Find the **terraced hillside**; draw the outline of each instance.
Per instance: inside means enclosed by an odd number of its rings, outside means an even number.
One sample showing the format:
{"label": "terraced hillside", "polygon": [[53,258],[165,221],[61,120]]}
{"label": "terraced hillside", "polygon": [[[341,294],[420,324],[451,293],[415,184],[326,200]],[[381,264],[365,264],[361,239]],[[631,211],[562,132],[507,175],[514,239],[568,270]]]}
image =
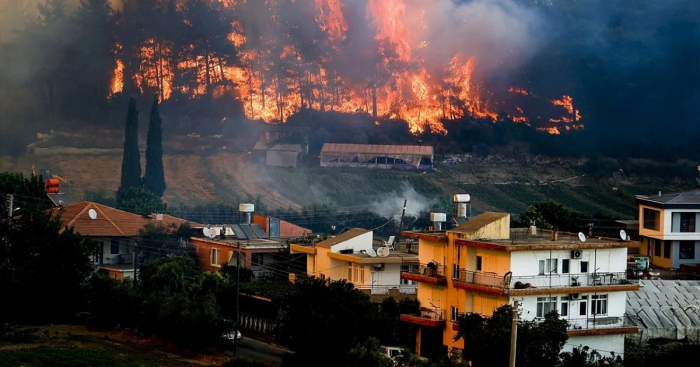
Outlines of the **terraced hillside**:
{"label": "terraced hillside", "polygon": [[[524,211],[528,205],[550,199],[587,215],[600,214],[607,217],[633,218],[636,213],[632,195],[689,188],[695,162],[688,162],[688,180],[673,176],[654,179],[643,175],[619,173],[613,163],[593,172],[581,162],[539,159],[521,162],[492,158],[468,158],[454,164],[437,164],[436,171],[422,172],[352,168],[323,168],[313,165],[295,168],[265,167],[252,155],[219,150],[199,155],[165,155],[164,160],[167,188],[164,198],[172,207],[182,203],[190,205],[214,201],[223,201],[235,204],[242,198],[260,193],[269,208],[297,208],[319,202],[331,202],[342,208],[368,207],[395,213],[404,198],[422,207],[438,200],[447,200],[455,193],[471,193],[474,210],[499,210],[516,214]],[[85,190],[100,188],[112,193],[118,187],[122,155],[113,153],[99,155],[92,152],[88,154],[48,155],[28,155],[18,158],[0,157],[0,169],[30,173],[32,163],[38,168],[50,168],[72,181],[70,186],[62,185],[62,190],[75,199],[82,199]],[[663,165],[647,163],[657,169]]]}

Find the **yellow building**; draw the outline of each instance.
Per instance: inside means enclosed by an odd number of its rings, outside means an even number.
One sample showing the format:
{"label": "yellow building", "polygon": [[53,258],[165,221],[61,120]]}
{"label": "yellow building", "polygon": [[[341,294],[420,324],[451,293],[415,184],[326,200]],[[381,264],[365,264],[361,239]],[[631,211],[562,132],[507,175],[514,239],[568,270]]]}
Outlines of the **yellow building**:
{"label": "yellow building", "polygon": [[590,238],[583,242],[575,235],[554,233],[533,229],[510,230],[510,214],[487,212],[475,217],[451,230],[443,232],[403,232],[404,237],[419,239],[419,262],[408,271],[401,272],[401,278],[418,282],[417,297],[421,305],[420,315],[401,314],[401,320],[419,325],[416,337],[416,353],[428,357],[438,356],[453,348],[463,349],[463,341],[454,342],[458,317],[465,313],[491,314],[499,306],[520,300],[522,319],[539,319],[553,309],[569,321],[569,345],[587,345],[594,349],[611,350],[621,353],[624,349],[624,334],[638,332],[625,319],[626,290],[638,290],[638,285],[626,280],[626,250],[639,244],[618,240]]}

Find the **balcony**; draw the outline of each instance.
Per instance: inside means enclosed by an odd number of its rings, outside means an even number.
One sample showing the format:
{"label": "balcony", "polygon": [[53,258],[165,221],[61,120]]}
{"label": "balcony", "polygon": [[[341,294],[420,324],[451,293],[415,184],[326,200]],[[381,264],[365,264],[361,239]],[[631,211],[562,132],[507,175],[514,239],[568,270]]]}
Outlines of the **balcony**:
{"label": "balcony", "polygon": [[567,335],[571,336],[602,335],[617,334],[632,334],[638,332],[638,328],[634,326],[628,316],[604,316],[600,316],[576,319],[568,319]]}
{"label": "balcony", "polygon": [[430,284],[441,285],[445,285],[447,281],[445,277],[445,266],[434,261],[427,264],[424,264],[416,262],[403,262],[401,269],[400,278],[406,280],[411,280]]}
{"label": "balcony", "polygon": [[375,286],[367,285],[356,285],[355,288],[364,291],[368,291],[372,295],[389,295],[391,290],[397,291],[399,294],[408,295],[415,295],[417,287],[416,285],[409,285],[403,284],[401,285],[394,285],[390,286],[384,285]]}
{"label": "balcony", "polygon": [[458,276],[453,278],[453,284],[455,288],[468,290],[497,295],[505,295],[509,287],[509,277],[505,276],[500,276],[495,273],[489,273],[469,271],[465,269],[460,269]]}
{"label": "balcony", "polygon": [[421,307],[420,311],[420,315],[406,314],[400,314],[400,320],[406,322],[412,323],[418,325],[429,327],[441,328],[445,326],[446,322],[445,318],[446,312],[444,309],[434,308],[429,308]]}

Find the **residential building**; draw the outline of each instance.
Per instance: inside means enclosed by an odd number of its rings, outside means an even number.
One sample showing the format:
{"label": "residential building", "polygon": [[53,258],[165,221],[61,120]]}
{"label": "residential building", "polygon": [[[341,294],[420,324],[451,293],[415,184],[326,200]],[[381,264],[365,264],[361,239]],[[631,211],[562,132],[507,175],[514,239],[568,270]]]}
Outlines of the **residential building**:
{"label": "residential building", "polygon": [[510,214],[485,212],[450,230],[438,232],[403,232],[403,237],[419,239],[419,261],[407,267],[413,270],[401,272],[401,278],[418,282],[417,297],[421,305],[421,315],[402,314],[400,320],[419,325],[416,337],[416,351],[418,355],[430,357],[445,353],[452,348],[464,349],[463,341],[454,341],[458,317],[465,313],[477,313],[488,316],[498,307],[519,300],[521,320],[541,320],[549,311],[556,310],[568,323],[569,340],[564,348],[570,350],[575,346],[586,345],[594,349],[622,353],[624,349],[624,335],[638,330],[625,321],[626,291],[639,289],[638,285],[627,280],[626,265],[627,248],[637,246],[639,243],[603,238],[588,238],[584,243],[577,235],[532,229],[510,229]]}
{"label": "residential building", "polygon": [[[392,250],[388,243],[377,247],[373,245],[373,232],[365,229],[355,228],[312,245],[291,244],[290,249],[291,254],[306,254],[307,260],[307,275],[323,279],[334,280],[344,279],[354,284],[355,288],[374,296],[372,300],[379,301],[390,295],[401,297],[415,295],[417,283],[411,280],[402,280],[400,275],[402,270],[409,270],[401,267],[418,262],[418,255],[402,251]],[[289,274],[293,280],[295,274]]]}
{"label": "residential building", "polygon": [[[289,246],[287,240],[312,233],[310,230],[279,219],[259,214],[252,214],[252,223],[248,223],[221,225],[211,225],[201,228],[197,235],[190,238],[189,243],[196,248],[201,268],[206,271],[219,271],[223,265],[234,263],[238,260],[241,266],[251,270],[257,276],[263,276],[274,271],[272,267],[275,262],[280,260],[281,252],[286,251]],[[240,260],[234,257],[239,250],[241,254]],[[303,259],[298,260],[301,261],[303,267]]]}
{"label": "residential building", "polygon": [[188,221],[165,214],[138,215],[93,202],[85,201],[52,209],[53,214],[60,214],[64,227],[73,227],[75,231],[83,236],[91,238],[98,243],[98,249],[92,259],[98,271],[105,273],[109,276],[116,279],[133,278],[135,270],[134,265],[134,246],[140,230],[150,223],[160,223],[177,226]]}
{"label": "residential building", "polygon": [[665,194],[649,195],[636,195],[636,201],[639,206],[639,216],[640,254],[650,257],[653,266],[664,268],[678,268],[685,264],[700,263],[700,187],[692,190]]}

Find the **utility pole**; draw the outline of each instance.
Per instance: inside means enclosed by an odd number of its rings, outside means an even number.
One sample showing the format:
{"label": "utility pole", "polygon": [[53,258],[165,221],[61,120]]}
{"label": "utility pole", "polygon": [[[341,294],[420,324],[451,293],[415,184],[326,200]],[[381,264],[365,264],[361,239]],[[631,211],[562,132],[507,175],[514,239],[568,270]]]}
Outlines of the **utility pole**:
{"label": "utility pole", "polygon": [[237,243],[236,254],[237,280],[236,283],[236,318],[234,328],[234,346],[235,344],[234,355],[237,356],[239,344],[238,336],[240,315],[239,309],[240,287],[240,266],[239,262],[240,252],[240,242]]}
{"label": "utility pole", "polygon": [[515,367],[516,355],[517,328],[518,312],[519,304],[518,300],[515,300],[512,312],[512,319],[511,342],[510,354],[509,367]]}
{"label": "utility pole", "polygon": [[8,194],[6,195],[7,203],[7,211],[8,217],[11,221],[12,217],[13,211],[14,210],[13,208],[14,202],[13,204],[14,197],[13,199],[13,194]]}
{"label": "utility pole", "polygon": [[405,212],[406,210],[407,201],[405,198],[402,210],[402,213],[399,228],[399,232],[397,238],[399,240],[401,240],[401,233],[403,228],[403,224]]}

